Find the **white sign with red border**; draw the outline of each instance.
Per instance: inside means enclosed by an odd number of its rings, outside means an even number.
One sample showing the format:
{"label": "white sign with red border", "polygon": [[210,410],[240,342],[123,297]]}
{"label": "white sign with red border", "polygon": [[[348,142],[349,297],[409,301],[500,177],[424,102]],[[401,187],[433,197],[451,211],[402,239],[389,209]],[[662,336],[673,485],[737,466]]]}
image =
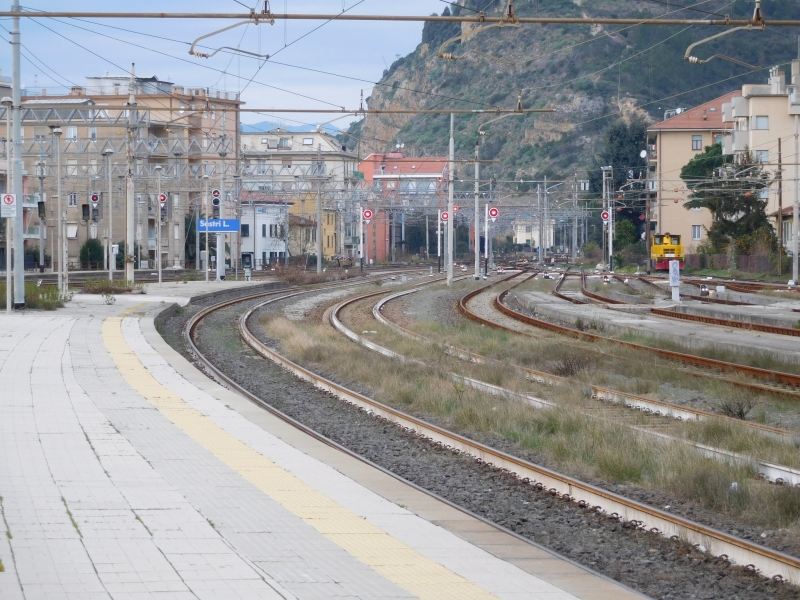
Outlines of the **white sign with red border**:
{"label": "white sign with red border", "polygon": [[441,213],[441,219],[443,222],[447,222],[449,219],[449,213],[446,211],[445,211]]}
{"label": "white sign with red border", "polygon": [[373,212],[369,209],[365,209],[363,212],[363,219],[367,222],[365,223],[369,224],[373,216]]}
{"label": "white sign with red border", "polygon": [[489,209],[489,216],[492,222],[494,223],[499,215],[499,211],[497,208],[493,207]]}
{"label": "white sign with red border", "polygon": [[16,198],[16,194],[4,194],[2,197],[2,201],[0,204],[0,218],[12,218],[16,216],[17,211]]}
{"label": "white sign with red border", "polygon": [[601,213],[601,217],[604,223],[606,223],[610,220],[609,219],[610,216],[608,211],[604,211]]}

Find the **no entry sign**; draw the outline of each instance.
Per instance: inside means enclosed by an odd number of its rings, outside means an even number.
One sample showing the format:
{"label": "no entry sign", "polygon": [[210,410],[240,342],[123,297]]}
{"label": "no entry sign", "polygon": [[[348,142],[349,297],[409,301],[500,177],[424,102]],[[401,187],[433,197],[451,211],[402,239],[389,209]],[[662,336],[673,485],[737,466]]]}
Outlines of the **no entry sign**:
{"label": "no entry sign", "polygon": [[0,204],[0,218],[12,218],[16,216],[16,194],[4,194],[2,197],[2,201]]}

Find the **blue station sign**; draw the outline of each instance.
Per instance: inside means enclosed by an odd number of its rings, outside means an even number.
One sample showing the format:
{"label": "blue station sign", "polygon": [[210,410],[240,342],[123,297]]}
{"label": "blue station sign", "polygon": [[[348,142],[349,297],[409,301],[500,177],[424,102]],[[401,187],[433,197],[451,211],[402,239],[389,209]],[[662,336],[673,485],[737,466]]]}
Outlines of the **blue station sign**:
{"label": "blue station sign", "polygon": [[240,221],[237,219],[208,219],[200,218],[198,221],[198,232],[202,233],[206,231],[216,233],[226,232],[237,233],[240,231]]}

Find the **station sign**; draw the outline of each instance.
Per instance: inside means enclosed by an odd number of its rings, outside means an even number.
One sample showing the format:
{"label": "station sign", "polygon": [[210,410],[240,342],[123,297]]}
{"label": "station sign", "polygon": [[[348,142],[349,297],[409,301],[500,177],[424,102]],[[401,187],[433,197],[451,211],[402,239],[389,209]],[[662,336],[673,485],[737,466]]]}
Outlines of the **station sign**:
{"label": "station sign", "polygon": [[240,220],[236,219],[210,219],[200,218],[198,221],[198,232],[202,233],[207,231],[213,233],[238,233],[240,229]]}

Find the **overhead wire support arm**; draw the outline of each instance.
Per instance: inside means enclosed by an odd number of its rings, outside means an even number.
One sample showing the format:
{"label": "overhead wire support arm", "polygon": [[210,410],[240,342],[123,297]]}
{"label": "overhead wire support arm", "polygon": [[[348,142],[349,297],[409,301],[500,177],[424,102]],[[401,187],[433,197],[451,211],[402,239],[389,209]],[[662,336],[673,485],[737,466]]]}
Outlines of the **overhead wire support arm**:
{"label": "overhead wire support arm", "polygon": [[[691,64],[705,64],[716,58],[724,60],[750,69],[756,71],[763,67],[751,65],[738,59],[722,54],[717,54],[705,59],[701,59],[691,54],[694,48],[726,35],[742,30],[751,31],[754,26],[761,31],[765,31],[766,23],[764,20],[761,5],[761,0],[756,0],[756,4],[752,20],[747,25],[735,27],[698,41],[690,45],[685,52],[684,59]],[[726,15],[726,21],[730,21],[728,15]]]}
{"label": "overhead wire support arm", "polygon": [[[205,53],[195,50],[196,46],[200,41],[238,27],[244,25],[254,24],[258,25],[262,18],[253,9],[249,19],[223,28],[197,38],[191,45],[188,54],[203,58],[210,58],[222,50],[226,49],[245,54],[259,58],[268,59],[270,55],[264,55],[251,52],[228,46],[224,46],[217,49],[210,53]],[[274,20],[267,11],[263,20],[267,22],[271,25],[274,25]],[[264,10],[268,10],[269,5],[267,2]]]}
{"label": "overhead wire support arm", "polygon": [[[515,66],[516,62],[507,61],[473,49],[460,56],[450,53],[444,52],[445,48],[456,41],[464,42],[479,33],[494,28],[503,27],[506,25],[521,26],[514,12],[513,5],[513,0],[509,0],[504,19],[500,21],[464,32],[445,41],[440,47],[438,51],[438,57],[447,60],[454,60],[465,57],[469,54],[475,54],[513,66]],[[485,23],[486,16],[481,12],[479,22]]]}

